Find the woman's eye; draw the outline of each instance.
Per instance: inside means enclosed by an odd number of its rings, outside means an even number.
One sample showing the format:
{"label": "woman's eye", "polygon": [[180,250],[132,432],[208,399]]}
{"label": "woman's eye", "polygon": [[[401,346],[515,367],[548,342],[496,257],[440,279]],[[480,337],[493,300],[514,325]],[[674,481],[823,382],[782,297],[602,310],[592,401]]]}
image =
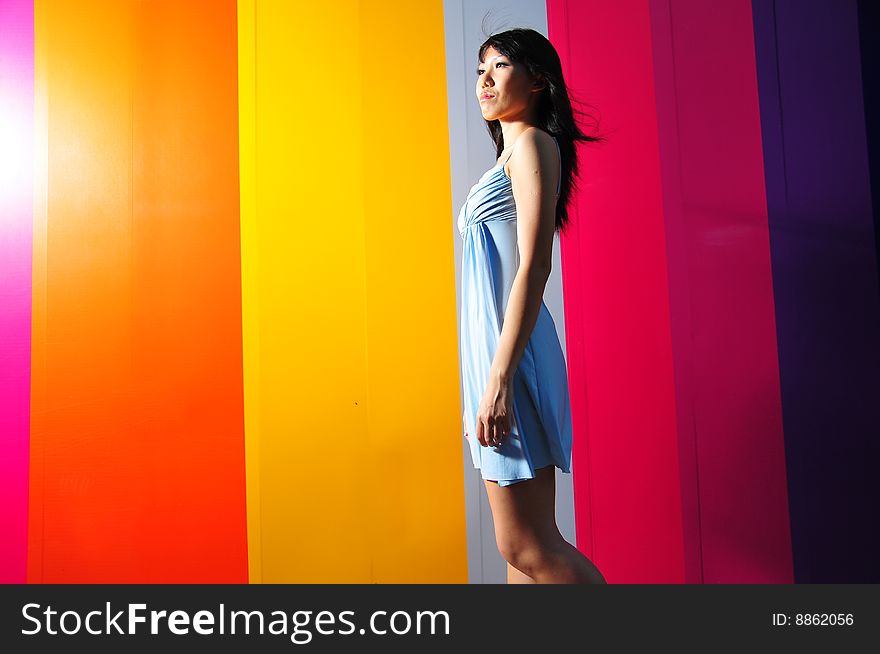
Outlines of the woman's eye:
{"label": "woman's eye", "polygon": [[[508,65],[504,62],[496,62],[496,67],[499,66],[505,66]],[[484,70],[482,69],[477,69],[477,71],[476,71],[478,76],[483,74]]]}

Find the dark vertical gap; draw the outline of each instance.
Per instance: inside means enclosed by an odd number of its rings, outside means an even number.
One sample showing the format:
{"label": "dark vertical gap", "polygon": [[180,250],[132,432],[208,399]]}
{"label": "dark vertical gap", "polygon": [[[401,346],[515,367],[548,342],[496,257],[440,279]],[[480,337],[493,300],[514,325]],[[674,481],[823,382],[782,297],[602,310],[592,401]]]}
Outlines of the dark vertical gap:
{"label": "dark vertical gap", "polygon": [[790,534],[792,554],[792,576],[795,583],[811,578],[802,538],[803,522],[800,514],[798,449],[797,426],[798,410],[791,398],[792,366],[788,351],[789,338],[786,304],[791,299],[790,277],[781,250],[789,237],[785,232],[790,202],[784,128],[782,74],[780,63],[779,33],[776,0],[752,0],[753,27],[755,36],[755,54],[761,122],[761,133],[767,206],[768,231],[771,259],[773,293],[774,297],[780,398],[782,417]]}

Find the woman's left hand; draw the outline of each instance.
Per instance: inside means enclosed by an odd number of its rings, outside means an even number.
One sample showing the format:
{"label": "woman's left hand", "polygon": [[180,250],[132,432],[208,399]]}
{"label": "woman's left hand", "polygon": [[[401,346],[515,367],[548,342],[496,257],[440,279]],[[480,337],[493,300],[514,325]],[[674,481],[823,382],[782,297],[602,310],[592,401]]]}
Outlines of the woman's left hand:
{"label": "woman's left hand", "polygon": [[513,420],[512,399],[512,390],[510,382],[505,383],[493,378],[488,383],[476,415],[476,434],[478,442],[484,446],[499,446],[504,438],[509,434]]}

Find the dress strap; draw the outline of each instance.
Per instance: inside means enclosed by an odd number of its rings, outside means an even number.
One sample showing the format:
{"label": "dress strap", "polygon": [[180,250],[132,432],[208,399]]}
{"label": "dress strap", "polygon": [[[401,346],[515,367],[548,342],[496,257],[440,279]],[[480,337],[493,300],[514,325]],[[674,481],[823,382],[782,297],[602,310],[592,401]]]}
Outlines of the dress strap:
{"label": "dress strap", "polygon": [[503,168],[512,156],[515,146],[515,141],[514,143],[511,147],[511,151],[508,155],[507,157],[501,165],[502,167]]}
{"label": "dress strap", "polygon": [[559,155],[559,178],[557,186],[556,195],[558,196],[560,192],[561,188],[562,166],[561,156],[561,152],[557,138],[558,137],[553,136],[555,145],[556,144]]}

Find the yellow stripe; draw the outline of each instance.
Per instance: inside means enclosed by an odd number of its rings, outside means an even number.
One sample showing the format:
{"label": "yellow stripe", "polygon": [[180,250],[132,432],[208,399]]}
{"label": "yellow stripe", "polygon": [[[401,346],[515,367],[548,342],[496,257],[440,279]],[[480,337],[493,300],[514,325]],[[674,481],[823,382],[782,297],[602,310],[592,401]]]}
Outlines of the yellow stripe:
{"label": "yellow stripe", "polygon": [[239,0],[242,232],[242,274],[250,572],[251,581],[314,583],[467,582],[457,346],[442,2],[321,3]]}
{"label": "yellow stripe", "polygon": [[376,580],[387,583],[426,582],[467,583],[465,513],[455,296],[454,219],[450,199],[450,165],[442,1],[415,2],[365,2],[368,12],[361,17],[365,136],[363,165],[366,244],[367,331],[370,389],[369,427],[376,478],[372,525],[376,544],[374,566]]}

